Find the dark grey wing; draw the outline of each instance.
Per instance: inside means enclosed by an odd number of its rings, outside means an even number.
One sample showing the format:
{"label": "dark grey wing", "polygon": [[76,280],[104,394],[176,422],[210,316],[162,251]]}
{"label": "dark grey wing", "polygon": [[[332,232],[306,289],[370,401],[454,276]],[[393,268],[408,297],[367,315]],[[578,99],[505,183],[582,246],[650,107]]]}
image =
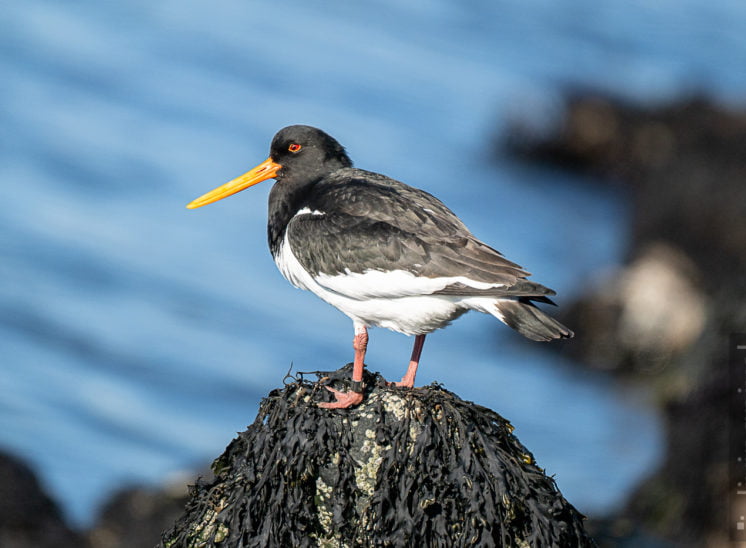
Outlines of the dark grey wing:
{"label": "dark grey wing", "polygon": [[[328,179],[318,184],[308,205],[309,214],[297,216],[288,224],[288,234],[295,256],[309,272],[331,276],[346,273],[404,271],[415,277],[424,279],[423,283],[390,289],[398,294],[433,294],[515,296],[540,296],[554,294],[550,289],[524,279],[530,274],[518,265],[506,259],[497,251],[476,239],[450,209],[430,194],[377,174],[347,168],[335,174],[340,180]],[[369,288],[372,293],[387,292],[387,288]],[[431,283],[436,278],[443,283]]]}
{"label": "dark grey wing", "polygon": [[331,213],[297,215],[289,223],[287,229],[287,237],[293,253],[304,269],[314,275],[333,276],[348,273],[360,274],[371,270],[386,271],[405,270],[415,273],[418,269],[416,265],[426,264],[429,260],[428,251],[421,239],[384,222],[337,212]]}
{"label": "dark grey wing", "polygon": [[312,206],[323,211],[328,209],[351,215],[385,222],[406,232],[416,234],[425,233],[440,237],[471,235],[468,229],[458,217],[437,198],[426,192],[379,174],[352,168],[347,168],[336,172],[315,187]]}

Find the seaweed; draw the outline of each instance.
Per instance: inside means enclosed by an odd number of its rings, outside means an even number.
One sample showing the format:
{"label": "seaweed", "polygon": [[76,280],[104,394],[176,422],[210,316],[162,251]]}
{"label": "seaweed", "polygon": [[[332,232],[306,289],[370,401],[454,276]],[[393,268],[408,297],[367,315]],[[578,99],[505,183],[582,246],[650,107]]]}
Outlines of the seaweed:
{"label": "seaweed", "polygon": [[390,388],[380,375],[366,372],[366,400],[354,409],[332,411],[318,408],[316,403],[332,399],[324,385],[344,386],[349,374],[349,365],[335,372],[315,372],[319,379],[310,383],[303,374],[288,378],[284,388],[273,390],[261,403],[255,422],[228,445],[224,453],[213,462],[214,479],[192,485],[185,513],[162,538],[161,547],[268,546],[487,546],[576,547],[595,546],[583,528],[583,516],[563,498],[553,479],[537,466],[532,455],[515,437],[510,423],[492,410],[464,400],[437,384],[415,389]]}

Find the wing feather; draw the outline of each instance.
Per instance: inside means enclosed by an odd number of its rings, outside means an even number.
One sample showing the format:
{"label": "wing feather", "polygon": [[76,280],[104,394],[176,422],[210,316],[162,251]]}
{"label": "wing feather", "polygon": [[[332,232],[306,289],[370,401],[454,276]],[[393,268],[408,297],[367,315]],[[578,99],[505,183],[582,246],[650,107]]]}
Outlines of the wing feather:
{"label": "wing feather", "polygon": [[[428,193],[375,173],[350,168],[341,170],[316,185],[307,205],[309,210],[325,214],[295,216],[287,226],[288,236],[294,254],[302,266],[330,290],[343,292],[355,298],[432,294],[448,295],[545,296],[555,293],[537,283],[525,280],[529,273],[494,249],[475,238],[459,218],[438,199]],[[388,272],[396,273],[386,278],[382,275]],[[378,272],[364,279],[361,275]]]}

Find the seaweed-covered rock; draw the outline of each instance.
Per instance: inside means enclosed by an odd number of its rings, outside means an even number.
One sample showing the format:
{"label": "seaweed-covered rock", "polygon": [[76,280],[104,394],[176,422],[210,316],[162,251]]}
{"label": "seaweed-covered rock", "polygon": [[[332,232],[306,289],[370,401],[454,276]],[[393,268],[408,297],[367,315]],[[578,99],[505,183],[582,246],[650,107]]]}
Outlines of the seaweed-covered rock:
{"label": "seaweed-covered rock", "polygon": [[581,515],[562,496],[555,483],[535,463],[531,453],[514,437],[510,423],[493,411],[462,399],[436,385],[413,390],[388,387],[380,375],[366,374],[366,398],[360,406],[349,410],[332,411],[318,408],[317,402],[331,399],[323,383],[343,384],[349,376],[349,365],[312,383],[299,377],[263,400],[255,422],[229,445],[224,454],[213,463],[214,480],[193,485],[185,513],[162,539],[162,547],[213,546],[548,546],[594,546],[583,527]]}

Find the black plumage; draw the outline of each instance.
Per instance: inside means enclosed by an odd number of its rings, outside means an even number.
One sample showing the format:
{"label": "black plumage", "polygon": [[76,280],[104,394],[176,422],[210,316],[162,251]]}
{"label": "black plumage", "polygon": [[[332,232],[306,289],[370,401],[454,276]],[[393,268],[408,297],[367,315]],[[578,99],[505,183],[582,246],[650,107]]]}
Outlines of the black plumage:
{"label": "black plumage", "polygon": [[305,214],[292,219],[286,227],[291,242],[304,240],[309,244],[295,247],[294,252],[303,266],[310,272],[332,274],[344,272],[363,272],[369,269],[384,270],[404,269],[416,275],[428,277],[465,276],[484,282],[512,285],[529,274],[516,264],[507,260],[498,252],[474,238],[457,216],[432,195],[381,175],[357,169],[347,168],[336,171],[313,186],[313,191],[301,201],[301,206],[314,211],[323,211],[324,215]]}

